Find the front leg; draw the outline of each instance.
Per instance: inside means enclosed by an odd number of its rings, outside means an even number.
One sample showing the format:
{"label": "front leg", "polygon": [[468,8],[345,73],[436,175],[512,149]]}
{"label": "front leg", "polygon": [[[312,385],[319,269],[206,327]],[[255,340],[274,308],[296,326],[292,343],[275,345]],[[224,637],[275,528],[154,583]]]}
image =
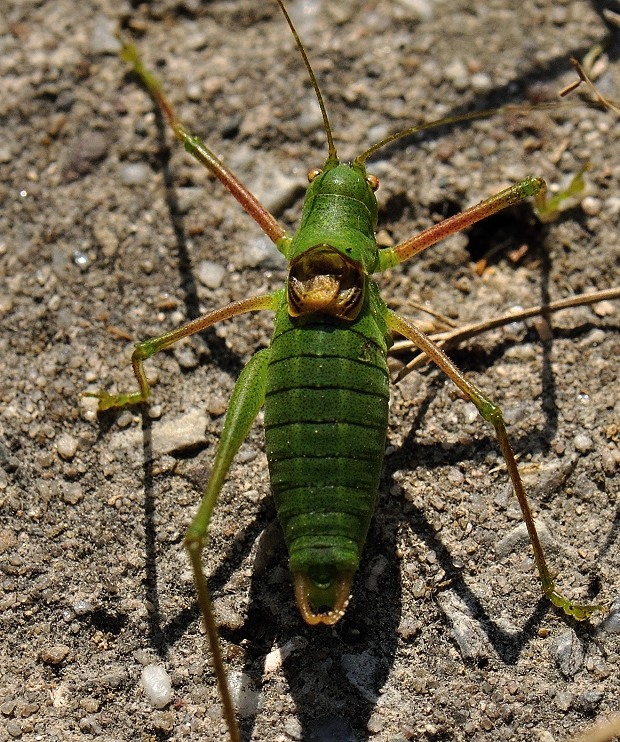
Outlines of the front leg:
{"label": "front leg", "polygon": [[150,396],[150,387],[144,367],[144,362],[157,353],[170,347],[178,341],[201,331],[220,321],[225,320],[246,312],[265,310],[276,310],[278,302],[278,294],[267,294],[235,302],[213,311],[193,320],[174,330],[136,344],[132,357],[132,367],[139,386],[139,391],[128,393],[110,394],[104,391],[82,393],[86,397],[93,397],[99,400],[99,411],[146,402]]}

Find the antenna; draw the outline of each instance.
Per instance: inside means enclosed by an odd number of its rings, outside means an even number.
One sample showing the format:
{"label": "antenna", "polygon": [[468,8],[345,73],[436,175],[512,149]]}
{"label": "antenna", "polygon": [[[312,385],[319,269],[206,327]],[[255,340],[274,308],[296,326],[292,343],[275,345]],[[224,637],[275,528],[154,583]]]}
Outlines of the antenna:
{"label": "antenna", "polygon": [[328,146],[328,157],[325,165],[339,165],[339,161],[334,143],[330,124],[322,95],[317,80],[310,63],[304,47],[292,21],[284,5],[283,0],[277,0],[279,6],[286,20],[293,35],[307,70],[321,110]]}
{"label": "antenna", "polygon": [[397,140],[416,133],[440,126],[448,125],[485,118],[502,113],[525,113],[535,110],[556,110],[563,107],[561,103],[549,102],[532,106],[524,105],[507,105],[493,109],[489,109],[451,116],[405,129],[387,136],[356,157],[353,163],[362,166],[368,158],[378,150]]}

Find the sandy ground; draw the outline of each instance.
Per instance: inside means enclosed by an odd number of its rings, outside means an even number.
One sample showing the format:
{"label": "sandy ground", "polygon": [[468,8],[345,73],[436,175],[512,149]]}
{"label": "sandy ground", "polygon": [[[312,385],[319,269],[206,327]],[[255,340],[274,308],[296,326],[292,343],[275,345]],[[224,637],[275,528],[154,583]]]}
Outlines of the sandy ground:
{"label": "sandy ground", "polygon": [[[244,0],[125,2],[4,0],[0,20],[1,201],[0,224],[0,617],[0,740],[226,740],[182,539],[209,470],[235,377],[254,351],[270,342],[270,314],[239,317],[153,360],[148,369],[158,379],[150,412],[117,411],[98,416],[79,393],[88,388],[131,389],[130,344],[173,327],[189,316],[281,285],[285,272],[251,219],[163,130],[150,100],[114,53],[114,29],[134,38],[163,81],[184,122],[207,140],[291,230],[298,219],[307,168],[320,166],[326,153],[321,124],[302,63],[275,3]],[[346,618],[333,628],[307,628],[295,609],[281,536],[270,501],[261,426],[256,424],[232,469],[214,520],[208,562],[227,661],[240,684],[243,740],[528,740],[557,742],[620,706],[618,616],[577,625],[541,601],[531,556],[492,433],[441,374],[428,368],[396,386],[378,508]],[[589,162],[587,197],[551,225],[541,225],[529,204],[488,221],[379,278],[389,306],[416,318],[411,302],[425,302],[459,323],[620,283],[620,121],[578,100],[571,109],[490,118],[404,141],[377,154],[370,169],[380,177],[381,241],[396,242],[533,172],[558,186]],[[607,43],[598,83],[609,96],[620,98],[620,45],[602,16],[602,3],[537,1],[484,3],[412,0],[345,0],[292,5],[322,85],[341,155],[350,158],[391,130],[471,109],[551,97],[575,77],[566,59]],[[552,564],[569,595],[610,604],[619,597],[620,398],[617,381],[620,305],[609,302],[556,315],[546,340],[529,324],[493,331],[454,353],[455,360],[503,407]],[[145,664],[163,665],[172,679],[173,702],[158,710],[145,697],[139,674]],[[475,275],[472,261],[493,252],[483,275]]]}

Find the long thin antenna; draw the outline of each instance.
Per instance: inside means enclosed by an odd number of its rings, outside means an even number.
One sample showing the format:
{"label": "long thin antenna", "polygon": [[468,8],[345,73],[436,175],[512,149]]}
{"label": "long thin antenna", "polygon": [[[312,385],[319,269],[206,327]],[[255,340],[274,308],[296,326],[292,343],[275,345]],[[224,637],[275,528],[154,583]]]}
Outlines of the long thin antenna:
{"label": "long thin antenna", "polygon": [[561,103],[549,102],[531,106],[525,105],[508,105],[496,108],[451,116],[408,128],[397,132],[384,138],[355,158],[354,162],[361,165],[365,163],[366,159],[378,150],[399,139],[440,126],[448,125],[485,118],[494,115],[505,113],[526,113],[533,110],[556,110],[565,106]]}
{"label": "long thin antenna", "polygon": [[333,139],[331,128],[324,103],[318,83],[301,40],[286,9],[282,0],[277,0],[279,6],[287,22],[296,42],[298,48],[301,54],[317,98],[321,111],[328,144],[328,157],[326,165],[338,165],[339,161]]}

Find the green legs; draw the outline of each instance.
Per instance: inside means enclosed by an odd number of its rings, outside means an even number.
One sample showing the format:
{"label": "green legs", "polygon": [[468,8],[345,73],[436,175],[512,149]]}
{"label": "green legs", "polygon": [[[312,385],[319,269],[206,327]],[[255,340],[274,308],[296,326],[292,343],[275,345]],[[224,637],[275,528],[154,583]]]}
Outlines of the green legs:
{"label": "green legs", "polygon": [[[212,472],[199,508],[183,540],[191,562],[200,607],[212,654],[214,667],[227,725],[232,742],[239,742],[240,738],[233,702],[230,693],[210,597],[202,563],[202,551],[206,545],[209,522],[230,465],[264,401],[266,373],[270,350],[265,349],[256,353],[243,370],[236,383],[230,401]],[[233,303],[190,322],[175,330],[137,344],[132,357],[132,365],[139,387],[137,392],[112,395],[106,392],[89,393],[85,395],[99,399],[99,410],[146,402],[150,395],[150,388],[143,365],[145,360],[175,343],[220,321],[245,312],[267,309],[276,310],[279,294],[271,294],[252,298]]]}
{"label": "green legs", "polygon": [[[435,363],[476,406],[482,417],[493,425],[504,460],[527,528],[544,594],[552,603],[577,620],[585,620],[595,611],[602,610],[602,606],[575,604],[558,591],[547,565],[542,547],[508,436],[500,408],[487,397],[480,389],[470,382],[441,349],[414,325],[390,311],[387,315],[388,326],[409,340]],[[382,252],[380,256],[380,271],[408,259],[448,236],[529,197],[533,197],[540,219],[547,220],[553,218],[563,200],[581,192],[583,185],[583,168],[573,179],[567,189],[550,199],[546,199],[546,184],[541,178],[529,177],[472,207],[441,222],[398,245]]]}
{"label": "green legs", "polygon": [[529,177],[459,213],[440,222],[392,248],[382,251],[380,259],[380,270],[396,265],[410,258],[449,236],[458,232],[504,209],[514,205],[529,197],[537,197],[537,202],[544,203],[546,184],[541,178]]}
{"label": "green legs", "polygon": [[263,349],[255,354],[243,370],[236,383],[231,397],[222,434],[210,478],[198,510],[185,535],[184,544],[190,559],[199,603],[213,658],[213,662],[228,728],[233,742],[239,741],[239,733],[235,715],[235,710],[227,682],[227,675],[221,651],[217,628],[202,562],[202,551],[206,544],[210,519],[230,465],[264,402],[269,349]]}
{"label": "green legs", "polygon": [[438,223],[392,248],[381,251],[380,256],[379,271],[385,270],[413,257],[445,238],[522,201],[533,196],[538,217],[543,221],[551,221],[557,216],[561,203],[565,200],[579,195],[584,189],[583,173],[587,169],[587,165],[575,175],[566,189],[548,198],[546,183],[541,177],[527,177],[502,191],[461,212]]}
{"label": "green legs", "polygon": [[268,237],[284,252],[289,241],[284,230],[271,213],[266,210],[254,196],[201,139],[191,134],[178,119],[170,103],[163,92],[159,80],[144,65],[136,47],[131,44],[125,44],[121,51],[121,58],[131,65],[146,87],[165,116],[176,137],[182,142],[187,152],[217,177],[224,186],[259,225]]}
{"label": "green legs", "polygon": [[548,568],[529,504],[518,469],[515,457],[507,435],[501,409],[494,403],[476,386],[466,379],[462,372],[456,366],[431,340],[414,325],[389,310],[386,319],[389,327],[408,339],[431,359],[475,405],[484,419],[493,425],[504,460],[527,528],[544,594],[554,605],[579,621],[586,620],[594,611],[603,610],[603,606],[576,604],[561,594],[556,588],[554,580]]}
{"label": "green legs", "polygon": [[99,411],[104,411],[116,407],[121,407],[146,402],[150,397],[150,386],[144,368],[144,362],[157,353],[170,347],[178,341],[203,330],[221,321],[246,312],[265,310],[275,310],[277,303],[276,295],[269,294],[235,302],[197,318],[176,329],[154,338],[150,338],[136,345],[132,355],[132,367],[138,383],[139,391],[112,395],[104,391],[87,392],[82,396],[98,398],[99,402]]}

